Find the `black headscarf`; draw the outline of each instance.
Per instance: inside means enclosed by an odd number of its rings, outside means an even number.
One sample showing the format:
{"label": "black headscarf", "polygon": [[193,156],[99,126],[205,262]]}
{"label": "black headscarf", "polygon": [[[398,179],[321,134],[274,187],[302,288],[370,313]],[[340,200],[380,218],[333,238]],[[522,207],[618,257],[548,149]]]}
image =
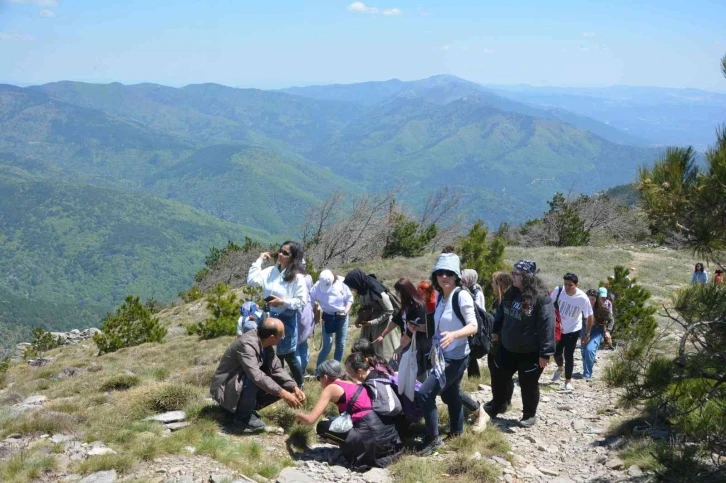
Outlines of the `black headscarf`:
{"label": "black headscarf", "polygon": [[365,295],[370,291],[379,296],[384,292],[388,291],[384,285],[374,277],[366,274],[360,269],[353,269],[345,277],[344,282],[349,288],[355,290],[360,295]]}

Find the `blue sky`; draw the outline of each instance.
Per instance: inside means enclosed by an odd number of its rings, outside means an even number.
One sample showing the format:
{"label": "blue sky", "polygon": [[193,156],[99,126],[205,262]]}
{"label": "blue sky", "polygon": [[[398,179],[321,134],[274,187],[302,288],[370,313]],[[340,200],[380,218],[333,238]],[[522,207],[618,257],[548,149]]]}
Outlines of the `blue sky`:
{"label": "blue sky", "polygon": [[96,0],[0,0],[0,81],[24,85],[61,80],[134,83],[151,82],[177,86],[212,81],[233,86],[269,88],[320,83],[344,83],[395,78],[409,80],[444,73],[487,84],[521,84],[567,86],[601,86],[620,84],[702,88],[725,91],[726,82],[719,70],[719,60],[726,50],[726,2],[660,0],[603,1],[513,0],[498,3],[490,0],[448,1],[371,0],[363,2],[324,0],[317,1],[179,0],[175,1],[131,0],[109,4]]}

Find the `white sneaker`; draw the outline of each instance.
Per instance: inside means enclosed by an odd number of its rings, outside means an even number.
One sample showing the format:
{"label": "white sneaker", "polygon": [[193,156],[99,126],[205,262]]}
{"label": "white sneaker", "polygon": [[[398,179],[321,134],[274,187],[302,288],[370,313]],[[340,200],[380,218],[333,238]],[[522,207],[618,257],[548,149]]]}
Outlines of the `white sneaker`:
{"label": "white sneaker", "polygon": [[553,382],[558,381],[561,379],[561,374],[562,376],[563,371],[559,369],[556,369],[551,379]]}
{"label": "white sneaker", "polygon": [[564,390],[567,391],[573,391],[574,389],[572,383],[568,382],[566,382],[564,386]]}

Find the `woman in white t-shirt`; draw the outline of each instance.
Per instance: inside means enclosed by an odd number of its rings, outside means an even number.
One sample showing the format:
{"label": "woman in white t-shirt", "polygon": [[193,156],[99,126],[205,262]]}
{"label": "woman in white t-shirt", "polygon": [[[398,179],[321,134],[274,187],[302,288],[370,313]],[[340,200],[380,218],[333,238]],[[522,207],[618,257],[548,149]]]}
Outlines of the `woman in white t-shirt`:
{"label": "woman in white t-shirt", "polygon": [[550,296],[555,303],[555,308],[559,311],[561,319],[561,337],[556,346],[555,359],[558,367],[552,377],[552,381],[560,380],[562,373],[565,372],[565,382],[564,389],[570,391],[574,389],[571,381],[574,365],[574,352],[582,330],[582,321],[583,315],[587,320],[587,330],[582,339],[582,344],[586,344],[593,322],[593,311],[588,297],[585,292],[578,288],[579,279],[575,273],[567,273],[563,278],[563,286],[556,287]]}
{"label": "woman in white t-shirt", "polygon": [[[436,406],[436,396],[440,395],[448,407],[450,423],[450,434],[456,436],[463,432],[464,418],[460,387],[461,379],[468,364],[470,350],[467,337],[477,332],[477,323],[472,296],[465,290],[458,289],[461,284],[461,275],[459,257],[452,253],[442,253],[438,259],[432,273],[432,283],[441,295],[434,314],[434,331],[431,354],[433,370],[423,383],[418,393],[424,413],[426,432],[423,456],[429,455],[444,444],[439,436],[438,413]],[[458,302],[464,322],[458,318],[453,309],[453,297],[458,296]]]}
{"label": "woman in white t-shirt", "polygon": [[319,305],[322,313],[323,324],[322,347],[317,360],[317,368],[327,359],[333,344],[333,336],[335,336],[335,343],[334,360],[342,362],[345,346],[348,324],[348,315],[353,303],[353,296],[348,286],[343,283],[344,278],[336,276],[331,270],[323,270],[320,274],[318,282],[313,286],[310,293],[311,303]]}

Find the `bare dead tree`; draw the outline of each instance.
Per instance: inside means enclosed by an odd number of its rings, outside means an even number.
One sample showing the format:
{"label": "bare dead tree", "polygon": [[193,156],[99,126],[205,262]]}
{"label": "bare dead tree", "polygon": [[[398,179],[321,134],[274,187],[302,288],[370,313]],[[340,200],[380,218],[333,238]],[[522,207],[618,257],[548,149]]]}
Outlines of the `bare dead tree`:
{"label": "bare dead tree", "polygon": [[457,213],[460,207],[462,199],[460,193],[450,187],[441,187],[432,192],[427,198],[422,212],[419,218],[419,225],[421,230],[433,224],[437,225],[437,235],[432,241],[430,245],[432,249],[436,247],[448,244],[452,244],[462,232],[464,225],[464,218],[463,213]]}
{"label": "bare dead tree", "polygon": [[381,256],[390,228],[390,211],[399,190],[395,189],[383,194],[364,194],[354,204],[350,211],[345,210],[345,197],[340,193],[334,193],[322,203],[308,212],[301,228],[303,238],[307,244],[306,254],[312,258],[317,267],[334,268],[341,265]]}

